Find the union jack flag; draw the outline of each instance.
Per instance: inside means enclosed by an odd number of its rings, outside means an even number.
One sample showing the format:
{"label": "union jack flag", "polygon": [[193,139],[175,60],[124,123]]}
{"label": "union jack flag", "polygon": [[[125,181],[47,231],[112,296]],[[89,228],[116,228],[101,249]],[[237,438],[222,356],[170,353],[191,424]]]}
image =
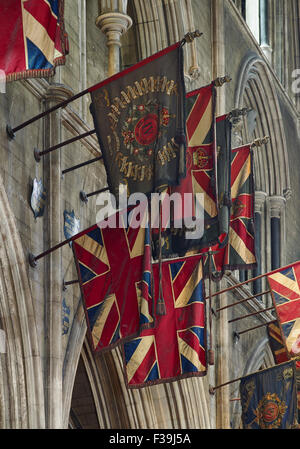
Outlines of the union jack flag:
{"label": "union jack flag", "polygon": [[[289,360],[289,358],[288,353],[283,341],[281,332],[280,327],[278,322],[274,323],[271,323],[271,324],[267,326],[267,332],[268,334],[270,347],[274,357],[275,363],[278,364],[283,363]],[[296,367],[300,369],[300,361],[296,363]]]}
{"label": "union jack flag", "polygon": [[[202,262],[200,256],[192,256],[188,258],[183,258],[162,262],[163,291],[166,308],[166,315],[156,316],[154,328],[142,330],[138,337],[124,344],[123,349],[125,369],[125,377],[126,385],[130,388],[137,388],[193,376],[202,376],[206,374],[206,340],[205,309],[203,289]],[[159,265],[155,262],[153,269],[155,292],[158,292],[159,272]]]}
{"label": "union jack flag", "polygon": [[300,262],[296,262],[295,264],[288,268],[283,269],[267,276],[268,281],[271,291],[273,301],[281,331],[282,341],[287,350],[289,357],[300,356],[300,286]]}
{"label": "union jack flag", "polygon": [[[188,93],[186,97],[187,115],[186,125],[188,144],[186,155],[186,177],[182,179],[178,187],[172,187],[168,188],[168,194],[174,196],[179,193],[182,199],[180,208],[175,208],[171,223],[171,229],[163,229],[163,256],[167,258],[186,255],[192,250],[198,250],[208,245],[222,242],[227,235],[229,223],[230,191],[231,130],[231,123],[229,114],[215,118],[215,104],[216,90],[213,82],[209,85]],[[199,239],[187,239],[184,227],[181,225],[184,218],[191,218],[196,216],[196,194],[202,194],[200,209],[204,209],[204,235]],[[191,194],[193,199],[192,208],[186,208],[187,202],[183,201],[185,194]]]}
{"label": "union jack flag", "polygon": [[64,0],[11,0],[7,1],[2,1],[0,5],[0,24],[2,39],[1,43],[2,49],[0,56],[0,69],[5,73],[7,81],[31,77],[45,77],[53,74],[55,66],[65,64],[65,56],[68,51],[68,45],[67,36],[64,27]]}
{"label": "union jack flag", "polygon": [[[238,269],[250,269],[256,266],[255,246],[254,225],[254,189],[253,170],[252,153],[250,145],[248,145],[232,150],[231,173],[231,198],[232,204],[229,229],[228,238],[228,242],[223,249],[218,245],[211,247],[211,251],[218,251],[212,257],[213,267],[213,271],[222,272],[227,269],[233,270]],[[206,267],[207,262],[207,257],[204,262]]]}
{"label": "union jack flag", "polygon": [[104,227],[103,223],[96,225],[81,233],[73,241],[73,248],[82,294],[91,343],[94,351],[99,351],[105,348],[112,348],[125,339],[132,338],[136,336],[141,328],[153,325],[151,293],[151,267],[149,233],[148,228],[142,226],[132,227],[130,221],[128,225],[124,221],[125,214],[130,219],[128,211],[116,213],[116,223],[121,224],[118,228]]}

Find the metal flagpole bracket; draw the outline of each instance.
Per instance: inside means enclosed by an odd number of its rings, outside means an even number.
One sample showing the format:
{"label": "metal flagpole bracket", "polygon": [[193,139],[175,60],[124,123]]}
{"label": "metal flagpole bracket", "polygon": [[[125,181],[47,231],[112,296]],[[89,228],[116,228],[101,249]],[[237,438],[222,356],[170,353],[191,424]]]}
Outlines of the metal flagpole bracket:
{"label": "metal flagpole bracket", "polygon": [[8,136],[9,139],[12,140],[15,138],[15,134],[12,129],[10,125],[7,124],[6,127],[6,132]]}
{"label": "metal flagpole bracket", "polygon": [[257,148],[263,146],[261,145],[265,145],[269,143],[270,139],[270,137],[268,136],[266,136],[262,138],[259,138],[253,141],[251,145],[252,148]]}
{"label": "metal flagpole bracket", "polygon": [[215,390],[213,386],[211,385],[209,385],[209,391],[210,395],[214,395],[215,394]]}
{"label": "metal flagpole bracket", "polygon": [[34,148],[34,157],[36,161],[36,162],[40,162],[41,158],[39,149],[38,148]]}
{"label": "metal flagpole bracket", "polygon": [[204,34],[198,30],[193,31],[195,32],[188,32],[184,37],[184,41],[187,43],[191,43],[193,42],[195,38],[200,37]]}
{"label": "metal flagpole bracket", "polygon": [[84,191],[80,191],[80,200],[85,203],[88,203],[88,199],[87,195]]}
{"label": "metal flagpole bracket", "polygon": [[214,83],[216,87],[221,87],[226,83],[228,83],[232,81],[232,78],[230,76],[226,75],[223,77],[219,77],[214,80]]}
{"label": "metal flagpole bracket", "polygon": [[231,119],[233,124],[238,124],[241,118],[241,117],[246,116],[250,110],[249,109],[245,107],[246,108],[237,109],[239,108],[232,110],[229,114],[229,118]]}
{"label": "metal flagpole bracket", "polygon": [[35,256],[31,253],[29,253],[28,258],[29,263],[32,268],[36,268],[37,264]]}

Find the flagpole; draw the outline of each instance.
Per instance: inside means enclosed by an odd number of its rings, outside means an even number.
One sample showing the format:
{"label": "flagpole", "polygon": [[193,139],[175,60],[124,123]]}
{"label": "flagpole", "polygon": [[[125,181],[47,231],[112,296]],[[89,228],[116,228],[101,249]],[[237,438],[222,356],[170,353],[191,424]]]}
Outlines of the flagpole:
{"label": "flagpole", "polygon": [[232,152],[236,152],[242,149],[242,148],[249,147],[249,146],[252,148],[258,148],[269,143],[270,137],[268,136],[264,136],[266,137],[255,139],[253,142],[242,145],[231,150]]}
{"label": "flagpole", "polygon": [[[7,135],[11,139],[15,138],[15,133],[20,130],[32,123],[58,109],[67,106],[71,102],[95,90],[100,88],[116,79],[120,76],[126,72],[131,72],[156,56],[151,54],[151,56],[141,61],[126,69],[121,72],[116,73],[91,87],[88,88],[65,100],[57,104],[43,112],[34,116],[34,117],[13,128],[9,125],[6,126]],[[188,32],[181,41],[180,41],[170,46],[172,47],[183,45],[186,43],[191,43],[194,39],[203,35],[198,29],[193,32]],[[163,50],[155,54],[159,57]]]}
{"label": "flagpole", "polygon": [[208,352],[209,365],[213,366],[214,364],[214,352],[213,347],[212,326],[212,253],[211,249],[208,253],[209,265],[209,317],[210,337],[210,348]]}
{"label": "flagpole", "polygon": [[258,294],[252,296],[236,302],[225,306],[216,310],[216,312],[219,312],[225,309],[230,308],[245,302],[256,298],[264,295],[270,293],[270,290],[264,292],[262,292]]}
{"label": "flagpole", "polygon": [[[214,297],[227,292],[238,288],[249,283],[277,273],[283,270],[285,270],[294,266],[298,261],[297,261],[285,266],[266,273],[264,274],[259,275],[255,277],[232,286],[215,293],[212,294],[212,297]],[[209,299],[209,296],[205,298],[205,299]],[[262,294],[258,295],[259,296]]]}
{"label": "flagpole", "polygon": [[236,322],[237,321],[253,316],[258,315],[262,313],[264,313],[271,310],[274,310],[274,306],[268,308],[266,308],[262,310],[258,311],[245,315],[229,320],[228,323]]}
{"label": "flagpole", "polygon": [[261,324],[251,328],[238,332],[236,332],[237,334],[237,336],[239,336],[250,331],[255,330],[262,327],[266,326],[270,324],[276,323],[277,321],[277,319],[270,321],[266,323]]}
{"label": "flagpole", "polygon": [[63,280],[63,291],[67,290],[67,286],[75,284],[78,284],[79,282],[78,278],[77,280],[67,281]]}
{"label": "flagpole", "polygon": [[57,104],[43,112],[37,115],[26,121],[14,128],[13,128],[9,125],[6,126],[6,130],[9,138],[12,139],[15,137],[15,133],[37,120],[44,117],[52,112],[56,111],[57,109],[62,108],[66,106],[71,102],[85,95],[91,90],[87,89],[84,89],[86,90],[80,92],[73,96]]}
{"label": "flagpole", "polygon": [[209,392],[210,394],[214,394],[215,390],[216,390],[223,387],[228,385],[239,381],[245,378],[246,377],[251,376],[255,374],[261,373],[268,370],[272,368],[278,367],[278,366],[286,364],[292,361],[298,361],[300,358],[298,357],[292,359],[287,362],[285,362],[275,365],[271,367],[248,374],[219,385],[214,387],[210,385],[209,388]]}
{"label": "flagpole", "polygon": [[92,192],[88,194],[87,195],[84,191],[80,191],[80,198],[83,202],[87,203],[89,197],[97,195],[109,190],[109,187],[106,187],[99,190]]}
{"label": "flagpole", "polygon": [[62,175],[63,175],[70,172],[87,165],[91,164],[95,162],[103,159],[103,156],[99,156],[95,158],[82,163],[71,167],[62,171]]}
{"label": "flagpole", "polygon": [[39,162],[41,159],[41,157],[55,150],[63,147],[69,144],[89,136],[95,133],[97,131],[94,129],[87,132],[69,139],[61,143],[55,145],[43,151],[39,151],[36,147],[34,150],[34,156],[36,161]]}

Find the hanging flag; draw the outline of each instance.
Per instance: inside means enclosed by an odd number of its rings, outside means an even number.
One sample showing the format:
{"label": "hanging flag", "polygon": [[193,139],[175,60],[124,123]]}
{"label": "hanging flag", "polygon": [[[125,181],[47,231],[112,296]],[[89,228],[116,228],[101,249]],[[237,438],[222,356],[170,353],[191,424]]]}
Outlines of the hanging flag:
{"label": "hanging flag", "polygon": [[[155,317],[155,328],[142,330],[138,337],[124,344],[125,381],[128,388],[137,388],[193,376],[204,376],[206,372],[206,340],[205,307],[203,289],[202,262],[200,256],[192,256],[188,258],[176,259],[172,261],[166,261],[162,263],[163,292],[166,309],[166,315],[160,315]],[[155,293],[155,298],[158,299],[159,263],[153,263],[153,270]]]}
{"label": "hanging flag", "polygon": [[267,276],[268,281],[281,332],[282,339],[285,347],[287,350],[289,357],[300,357],[300,290],[299,286],[300,280],[300,262],[297,262],[288,268],[280,270],[273,274]]}
{"label": "hanging flag", "polygon": [[[231,142],[231,123],[230,114],[225,115],[215,118],[215,107],[216,89],[213,81],[211,84],[191,92],[187,93],[187,120],[186,124],[188,143],[186,158],[186,177],[182,179],[178,187],[171,187],[166,191],[171,198],[181,194],[181,206],[171,213],[172,220],[169,224],[169,228],[163,229],[163,245],[162,252],[164,258],[184,256],[189,252],[194,250],[198,251],[208,245],[224,242],[228,234],[230,207],[231,184],[230,180]],[[183,220],[195,217],[199,212],[203,214],[203,230],[200,238],[187,238],[187,232],[191,231],[191,224],[186,230]],[[203,194],[203,199],[196,213],[196,194]],[[185,194],[192,195],[192,202],[191,207],[187,200]],[[157,243],[157,235],[154,235],[153,241]],[[154,254],[156,259],[158,250]]]}
{"label": "hanging flag", "polygon": [[183,50],[181,41],[90,88],[92,102],[91,109],[99,142],[103,156],[110,192],[118,198],[120,185],[127,187],[128,194],[132,194],[137,192],[146,194],[164,189],[166,185],[177,185],[185,172],[185,93],[183,69]]}
{"label": "hanging flag", "polygon": [[2,50],[0,54],[0,69],[5,73],[7,82],[19,79],[37,77],[46,77],[54,74],[55,66],[65,64],[65,56],[68,51],[67,37],[64,26],[64,0],[53,0],[49,1],[45,0],[9,0],[0,3],[0,24],[2,39]]}
{"label": "hanging flag", "polygon": [[294,362],[288,362],[247,376],[242,379],[240,385],[240,389],[242,412],[243,429],[290,429],[298,426],[297,419],[296,369]]}
{"label": "hanging flag", "polygon": [[[228,238],[228,242],[223,249],[219,244],[211,247],[211,251],[218,251],[212,257],[213,271],[223,273],[226,269],[231,270],[242,269],[251,269],[256,267],[255,245],[254,222],[254,190],[253,167],[253,157],[250,144],[231,151],[231,199],[232,203]],[[206,273],[207,257],[204,261]],[[207,247],[204,252],[208,251]]]}
{"label": "hanging flag", "polygon": [[[192,193],[196,200],[196,194],[203,194],[204,224],[201,238],[187,238],[186,229],[176,229],[172,236],[172,245],[174,253],[184,256],[189,251],[194,250],[198,251],[210,245],[224,242],[227,238],[229,226],[230,204],[231,189],[230,185],[231,135],[231,126],[230,116],[226,114],[217,118],[216,123],[217,161],[217,171],[214,166],[214,144],[198,147],[191,147],[189,143],[187,151],[187,175],[178,188],[171,189],[172,193],[179,192],[183,198],[182,217],[186,218],[189,213],[185,211],[186,202],[184,199],[184,193]],[[218,202],[216,198],[215,182],[214,180],[215,173],[217,173],[217,180]],[[193,218],[197,215],[194,203]],[[180,217],[175,215],[174,220],[180,221]],[[214,140],[212,129],[210,138]],[[198,103],[200,94],[199,93],[197,99]]]}
{"label": "hanging flag", "polygon": [[120,211],[109,219],[117,225],[113,227],[107,226],[102,222],[79,234],[77,238],[73,240],[73,248],[86,316],[90,339],[94,351],[99,351],[105,348],[112,348],[125,339],[136,337],[141,328],[153,326],[151,292],[151,254],[148,228],[132,225],[135,218],[131,211]]}
{"label": "hanging flag", "polygon": [[[277,323],[272,323],[267,326],[267,331],[269,340],[269,344],[276,364],[279,364],[288,361],[290,358],[286,348],[283,341],[281,332],[278,321]],[[300,361],[296,361],[296,368],[300,368]]]}

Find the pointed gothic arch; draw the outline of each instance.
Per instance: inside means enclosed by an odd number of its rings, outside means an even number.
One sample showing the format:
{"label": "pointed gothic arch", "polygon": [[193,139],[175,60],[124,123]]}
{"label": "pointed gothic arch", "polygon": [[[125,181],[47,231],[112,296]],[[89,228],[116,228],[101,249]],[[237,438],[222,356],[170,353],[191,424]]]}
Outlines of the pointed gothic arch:
{"label": "pointed gothic arch", "polygon": [[41,358],[39,349],[37,325],[34,310],[34,304],[27,272],[28,265],[24,254],[20,237],[4,186],[0,178],[0,316],[0,322],[5,332],[6,338],[6,352],[0,356],[0,428],[9,428],[16,429],[29,428],[36,429],[45,427],[45,415]]}

